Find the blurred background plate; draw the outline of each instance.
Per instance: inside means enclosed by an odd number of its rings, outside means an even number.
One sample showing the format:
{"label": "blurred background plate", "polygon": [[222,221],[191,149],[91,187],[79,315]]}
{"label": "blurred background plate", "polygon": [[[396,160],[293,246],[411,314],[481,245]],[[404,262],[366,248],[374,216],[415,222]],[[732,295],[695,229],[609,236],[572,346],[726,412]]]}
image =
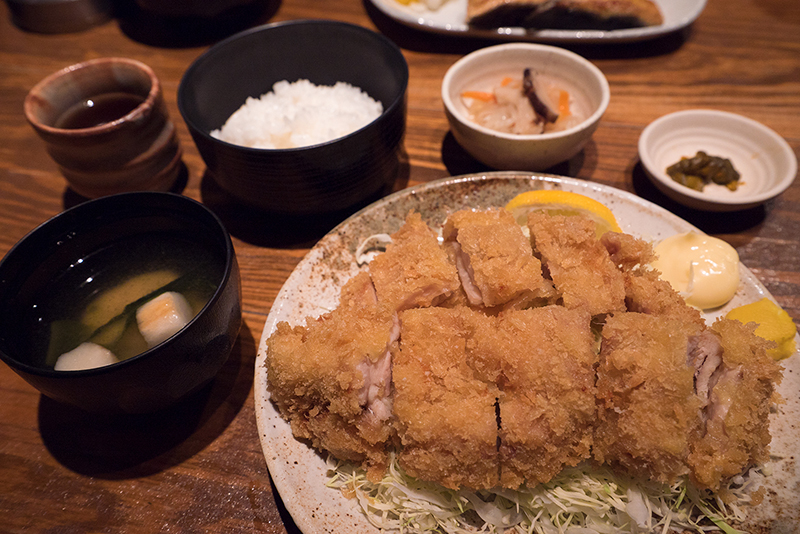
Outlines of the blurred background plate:
{"label": "blurred background plate", "polygon": [[395,0],[369,0],[375,7],[394,20],[422,30],[465,37],[495,38],[516,41],[527,41],[557,43],[579,42],[585,43],[620,42],[633,42],[656,38],[684,28],[696,20],[705,7],[707,0],[654,0],[661,10],[665,22],[660,26],[602,31],[604,30],[528,30],[521,28],[482,29],[469,27],[466,22],[467,0],[448,0],[436,11],[424,7],[424,0],[413,1],[410,5],[404,5]]}
{"label": "blurred background plate", "polygon": [[79,32],[104,23],[110,20],[113,16],[113,0],[7,0],[13,23],[20,28],[27,31],[50,34]]}

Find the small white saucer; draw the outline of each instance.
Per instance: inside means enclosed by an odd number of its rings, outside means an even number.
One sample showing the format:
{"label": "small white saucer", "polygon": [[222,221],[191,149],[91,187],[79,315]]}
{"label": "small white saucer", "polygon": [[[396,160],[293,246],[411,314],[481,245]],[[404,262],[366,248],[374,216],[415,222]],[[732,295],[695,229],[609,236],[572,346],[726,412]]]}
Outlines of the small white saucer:
{"label": "small white saucer", "polygon": [[[773,130],[754,120],[728,112],[701,109],[681,111],[663,116],[649,124],[643,131],[639,139],[638,147],[640,160],[648,176],[659,190],[672,199],[691,208],[712,211],[731,211],[751,208],[779,195],[793,182],[797,173],[797,158],[788,143]],[[710,184],[701,192],[675,182],[666,172],[666,168],[685,157],[693,157],[699,151],[729,159],[740,174],[740,184],[735,192],[724,186]]]}

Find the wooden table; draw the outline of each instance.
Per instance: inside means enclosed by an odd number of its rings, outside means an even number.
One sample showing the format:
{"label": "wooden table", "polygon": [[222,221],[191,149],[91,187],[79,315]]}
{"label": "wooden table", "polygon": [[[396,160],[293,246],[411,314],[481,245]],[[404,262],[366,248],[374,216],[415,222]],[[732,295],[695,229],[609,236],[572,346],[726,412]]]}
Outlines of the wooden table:
{"label": "wooden table", "polygon": [[[120,420],[94,419],[45,398],[4,365],[0,365],[0,532],[297,532],[273,486],[258,442],[253,403],[253,364],[265,319],[282,284],[313,242],[289,243],[277,248],[258,238],[260,232],[232,232],[243,278],[244,324],[232,357],[217,380],[191,404],[153,416]],[[648,182],[637,159],[637,140],[644,126],[663,114],[687,108],[712,108],[744,114],[773,128],[800,153],[800,4],[795,0],[712,0],[689,31],[642,43],[569,47],[596,63],[609,79],[612,97],[607,113],[583,154],[551,171],[629,190],[666,208],[734,245],[745,263],[797,322],[800,318],[800,180],[781,196],[762,208],[734,214],[703,213],[681,208],[658,193]],[[79,61],[105,56],[131,57],[151,65],[161,79],[168,107],[178,127],[189,175],[183,194],[202,201],[206,193],[204,167],[177,109],[176,92],[184,70],[226,27],[211,35],[198,30],[182,33],[157,24],[143,25],[126,15],[84,32],[54,35],[27,33],[11,25],[7,5],[0,4],[0,254],[4,254],[25,234],[50,217],[82,200],[71,192],[23,115],[22,104],[27,91],[47,74]],[[330,18],[358,24],[383,32],[401,47],[409,63],[407,152],[409,168],[407,186],[444,177],[487,170],[460,150],[449,132],[439,93],[445,70],[462,55],[493,42],[428,34],[400,25],[359,0],[286,0],[268,3],[249,24],[304,18]]]}

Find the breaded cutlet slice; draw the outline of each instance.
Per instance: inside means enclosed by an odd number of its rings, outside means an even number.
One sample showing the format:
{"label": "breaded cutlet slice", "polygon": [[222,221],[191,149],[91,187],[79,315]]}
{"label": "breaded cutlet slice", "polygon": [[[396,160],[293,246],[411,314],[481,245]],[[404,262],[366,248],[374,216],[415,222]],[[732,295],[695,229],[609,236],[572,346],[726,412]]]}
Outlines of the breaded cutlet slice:
{"label": "breaded cutlet slice", "polygon": [[394,410],[395,422],[401,446],[397,454],[399,463],[410,475],[454,489],[464,486],[473,489],[487,489],[497,485],[499,469],[497,446],[496,386],[478,377],[467,361],[466,352],[477,323],[491,321],[489,317],[466,308],[420,308],[400,312],[401,331],[399,349],[393,357]]}
{"label": "breaded cutlet slice", "polygon": [[748,467],[761,464],[769,459],[769,444],[771,440],[769,429],[769,414],[775,388],[782,378],[781,366],[766,353],[771,343],[754,334],[755,322],[744,325],[738,321],[722,318],[712,325],[711,330],[719,339],[722,346],[722,363],[715,372],[710,389],[708,403],[703,412],[705,426],[702,435],[693,440],[689,457],[692,479],[698,487],[715,491],[722,490],[729,479],[745,471]]}
{"label": "breaded cutlet slice", "polygon": [[439,244],[437,235],[422,219],[418,212],[410,212],[403,226],[391,236],[392,240],[385,252],[375,257],[370,263],[368,269],[377,294],[379,305],[382,311],[389,314],[409,308],[435,305],[456,291],[460,284],[455,267],[448,259],[447,254]]}
{"label": "breaded cutlet slice", "polygon": [[667,282],[660,278],[660,272],[649,265],[656,258],[652,245],[646,241],[626,233],[608,232],[601,236],[600,241],[609,253],[612,262],[622,271],[624,279],[627,311],[663,316],[695,323],[705,328],[705,322],[699,310],[687,304],[682,296]]}
{"label": "breaded cutlet slice", "polygon": [[622,273],[613,263],[607,250],[596,237],[595,223],[588,218],[581,216],[571,216],[551,215],[541,212],[535,211],[528,214],[528,223],[533,249],[540,257],[544,268],[549,274],[555,286],[556,291],[560,293],[564,306],[570,309],[584,309],[593,316],[625,310],[625,287]]}
{"label": "breaded cutlet slice", "polygon": [[491,209],[483,211],[463,210],[451,214],[444,223],[443,236],[445,243],[453,247],[455,260],[462,286],[471,305],[490,307],[512,304],[517,301],[531,300],[546,288],[540,261],[534,257],[529,241],[510,213],[502,209]]}
{"label": "breaded cutlet slice", "polygon": [[593,456],[597,461],[623,468],[632,474],[668,483],[690,471],[686,462],[691,437],[700,431],[700,414],[703,402],[695,392],[694,379],[695,368],[689,364],[688,357],[693,345],[692,340],[701,333],[701,328],[693,323],[633,312],[615,313],[607,319],[602,331],[602,342],[597,377],[598,422],[594,434]]}
{"label": "breaded cutlet slice", "polygon": [[589,314],[581,310],[569,310],[560,306],[547,306],[542,308],[508,311],[498,316],[494,330],[481,332],[472,351],[472,360],[486,359],[482,364],[472,364],[483,375],[490,376],[493,363],[498,361],[500,368],[498,383],[501,389],[499,404],[501,486],[515,488],[524,482],[531,486],[548,481],[565,467],[574,466],[589,457],[596,412],[595,403],[595,365],[597,361]]}
{"label": "breaded cutlet slice", "polygon": [[627,233],[609,231],[603,234],[600,238],[601,244],[606,248],[612,262],[619,269],[624,272],[629,272],[647,268],[655,258],[655,253],[651,243]]}
{"label": "breaded cutlet slice", "polygon": [[687,304],[684,298],[666,281],[660,278],[660,273],[655,270],[634,273],[630,272],[624,273],[626,298],[626,307],[628,311],[664,317],[705,326],[705,322],[699,310]]}
{"label": "breaded cutlet slice", "polygon": [[308,319],[306,325],[292,327],[286,322],[279,323],[267,342],[267,374],[269,394],[282,416],[289,422],[296,437],[310,440],[315,448],[329,451],[337,458],[362,462],[372,477],[380,477],[385,470],[388,460],[387,446],[393,434],[391,422],[391,349],[397,338],[397,328],[392,318],[377,313],[377,303],[369,276],[361,272],[344,286],[338,308],[316,319]]}

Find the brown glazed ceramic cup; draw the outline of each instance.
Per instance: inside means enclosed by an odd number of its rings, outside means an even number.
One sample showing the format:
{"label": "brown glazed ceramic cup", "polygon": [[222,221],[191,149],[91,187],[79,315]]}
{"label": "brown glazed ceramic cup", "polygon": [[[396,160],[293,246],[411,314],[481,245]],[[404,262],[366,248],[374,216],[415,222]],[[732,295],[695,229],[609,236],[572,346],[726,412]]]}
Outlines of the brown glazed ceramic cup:
{"label": "brown glazed ceramic cup", "polygon": [[[166,191],[174,184],[181,170],[181,150],[174,125],[169,118],[159,81],[150,67],[135,60],[123,58],[101,58],[70,66],[47,77],[31,89],[24,102],[24,109],[28,121],[43,140],[49,153],[74,191],[86,197],[93,198],[124,192],[145,190]],[[99,117],[86,116],[78,123],[64,120],[77,109],[90,107],[95,101],[94,110],[105,107],[106,114],[99,124],[88,122]]]}

